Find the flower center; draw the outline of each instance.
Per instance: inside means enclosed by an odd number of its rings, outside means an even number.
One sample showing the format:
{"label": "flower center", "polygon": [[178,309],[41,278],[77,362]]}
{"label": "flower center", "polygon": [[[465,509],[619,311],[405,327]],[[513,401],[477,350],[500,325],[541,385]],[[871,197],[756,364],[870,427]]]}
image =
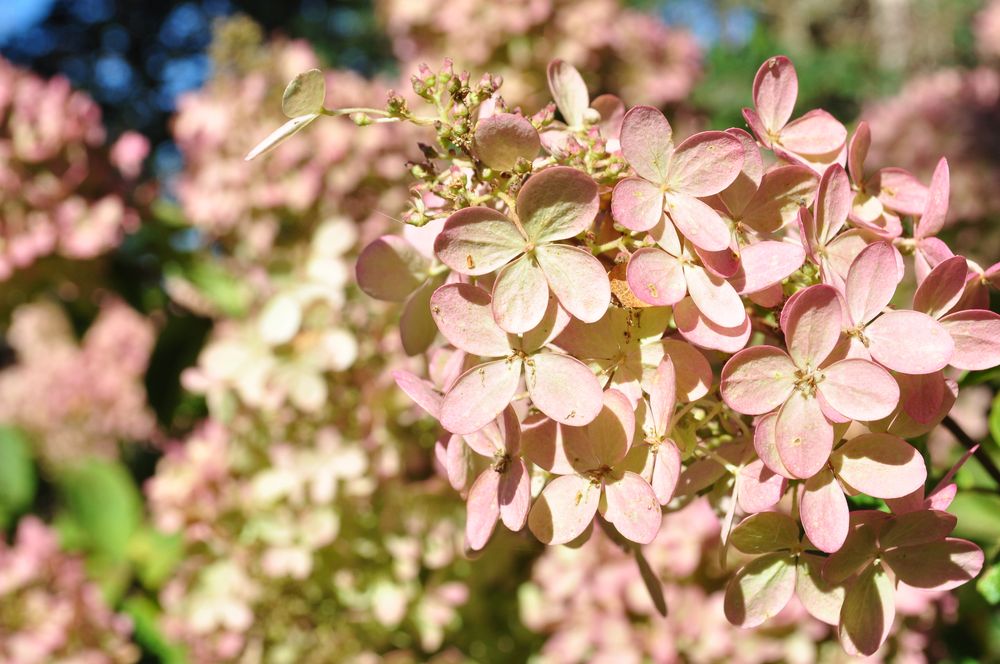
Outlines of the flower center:
{"label": "flower center", "polygon": [[795,388],[807,397],[814,397],[818,386],[824,379],[824,375],[820,372],[816,371],[810,367],[806,369],[797,369],[795,373]]}

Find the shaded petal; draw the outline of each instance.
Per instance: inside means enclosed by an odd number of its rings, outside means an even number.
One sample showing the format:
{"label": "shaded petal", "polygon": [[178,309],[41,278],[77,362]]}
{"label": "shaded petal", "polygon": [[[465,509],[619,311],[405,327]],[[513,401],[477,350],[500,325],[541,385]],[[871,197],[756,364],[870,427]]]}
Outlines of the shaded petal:
{"label": "shaded petal", "polygon": [[946,159],[942,157],[939,161],[932,177],[925,209],[921,211],[920,220],[915,224],[914,237],[918,240],[936,235],[943,227],[946,219],[950,192],[950,173],[948,164]]}
{"label": "shaded petal", "polygon": [[676,396],[677,391],[676,372],[673,363],[668,355],[665,355],[652,377],[644,387],[649,396],[649,412],[656,435],[661,438],[667,435],[677,401]]}
{"label": "shaded petal", "polygon": [[487,274],[496,270],[524,251],[525,242],[515,226],[505,215],[494,209],[483,207],[469,207],[458,211],[450,216],[434,244],[434,250],[439,259],[449,267],[459,273],[473,276]]}
{"label": "shaded petal", "polygon": [[505,331],[514,334],[525,333],[537,327],[544,317],[549,304],[549,287],[543,271],[535,262],[532,256],[525,255],[501,269],[494,284],[492,295],[492,313],[497,324]]}
{"label": "shaded petal", "polygon": [[470,489],[467,501],[467,510],[465,534],[467,544],[471,550],[481,550],[489,540],[495,528],[500,512],[498,497],[500,474],[493,470],[488,468],[480,474]]}
{"label": "shaded petal", "polygon": [[620,98],[612,94],[602,94],[591,101],[591,107],[601,115],[600,125],[601,135],[607,141],[619,140],[622,124],[626,110],[624,103]]}
{"label": "shaded petal", "polygon": [[868,323],[888,305],[896,289],[898,282],[896,270],[896,251],[891,244],[884,242],[875,242],[862,250],[850,267],[846,280],[846,301],[851,320],[856,325]]}
{"label": "shaded petal", "polygon": [[629,260],[626,275],[630,289],[642,301],[655,306],[674,305],[686,295],[687,286],[681,263],[677,258],[656,247],[644,247],[633,253]]}
{"label": "shaded petal", "polygon": [[[584,431],[594,458],[597,463],[588,467],[589,470],[606,466],[615,466],[624,458],[631,445],[635,431],[635,413],[631,402],[620,391],[609,389],[604,392],[602,409],[595,419],[584,427]],[[571,440],[567,435],[566,440]]]}
{"label": "shaded petal", "polygon": [[972,309],[950,314],[941,319],[940,323],[954,340],[954,351],[949,362],[951,366],[964,370],[981,370],[991,368],[1000,364],[1000,315],[991,311]]}
{"label": "shaded petal", "polygon": [[[577,468],[566,455],[568,450],[582,449],[587,443],[583,429],[579,427],[570,427],[559,424],[539,412],[528,416],[522,424],[521,446],[524,456],[534,464],[550,472],[557,474],[571,474],[575,472],[588,470],[594,466]],[[571,437],[575,437],[585,442],[579,443],[565,440]]]}
{"label": "shaded petal", "polygon": [[853,194],[850,183],[845,170],[840,165],[834,165],[825,171],[821,177],[817,194],[816,216],[815,220],[816,236],[819,243],[824,245],[831,241],[846,222],[852,206]]}
{"label": "shaded petal", "polygon": [[[699,399],[707,394],[713,383],[713,372],[710,364],[702,353],[686,342],[674,339],[667,339],[641,346],[642,363],[647,367],[657,367],[665,356],[669,356],[675,368],[675,374],[677,381],[677,395],[679,399],[690,402]],[[644,371],[644,389],[648,390],[648,380]]]}
{"label": "shaded petal", "polygon": [[771,471],[788,479],[798,479],[785,468],[778,454],[775,437],[775,430],[777,419],[777,413],[771,413],[758,418],[754,430],[754,448],[761,460]]}
{"label": "shaded petal", "polygon": [[404,239],[398,236],[387,235],[379,238],[366,246],[357,259],[356,274],[358,285],[366,294],[376,299],[397,302],[403,301],[423,283],[425,274],[429,266],[429,261]]}
{"label": "shaded petal", "polygon": [[431,295],[430,306],[431,314],[439,330],[452,345],[471,354],[487,357],[498,357],[508,355],[511,351],[507,335],[495,322],[492,312],[492,298],[485,290],[468,284],[454,283],[440,287]]}
{"label": "shaded petal", "polygon": [[839,633],[842,644],[849,654],[857,653],[869,656],[876,652],[889,635],[895,616],[894,591],[894,582],[880,565],[874,565],[866,569],[857,580],[852,583],[846,592],[840,620]]}
{"label": "shaded petal", "polygon": [[477,157],[489,168],[504,171],[512,171],[518,159],[524,159],[530,162],[539,152],[541,145],[538,133],[529,120],[522,116],[510,113],[499,113],[479,120],[476,125],[473,148]]}
{"label": "shaded petal", "polygon": [[752,628],[760,625],[776,615],[786,606],[794,593],[796,572],[794,558],[789,553],[771,553],[759,557],[740,569],[727,585],[724,602],[724,608],[727,619],[734,625],[745,628]]}
{"label": "shaded petal", "polygon": [[570,167],[556,166],[541,171],[529,178],[518,194],[516,208],[523,227],[529,238],[536,244],[571,238],[588,228],[593,222],[599,209],[598,186],[588,174]]}
{"label": "shaded petal", "polygon": [[952,256],[935,266],[923,280],[918,287],[913,298],[913,309],[928,314],[933,318],[938,319],[953,308],[961,298],[965,290],[968,267],[967,259],[960,256]]}
{"label": "shaded petal", "polygon": [[742,129],[732,128],[725,131],[739,140],[742,146],[744,159],[740,172],[730,185],[720,192],[718,196],[732,216],[740,216],[756,192],[764,175],[764,166],[758,146],[752,136]]}
{"label": "shaded petal", "polygon": [[816,398],[806,397],[796,390],[791,395],[779,411],[775,431],[775,441],[780,458],[786,469],[795,476],[801,478],[808,478],[814,475],[826,464],[833,446],[833,428],[822,412],[819,402]]}
{"label": "shaded petal", "polygon": [[976,577],[981,570],[984,562],[984,552],[975,544],[966,540],[954,538],[947,538],[942,541],[926,543],[918,545],[901,547],[887,551],[885,555],[886,561],[900,581],[919,589],[940,591],[947,590],[960,586]]}
{"label": "shaded petal", "polygon": [[841,480],[853,489],[877,498],[900,498],[923,486],[927,475],[923,458],[911,445],[899,437],[882,433],[870,433],[858,436],[848,441],[834,452],[831,459],[833,469]]}
{"label": "shaded petal", "polygon": [[430,301],[434,293],[441,284],[441,278],[428,280],[410,295],[406,300],[401,313],[399,322],[401,342],[405,353],[410,356],[418,355],[426,351],[434,341],[439,330],[432,315]]}
{"label": "shaded petal", "polygon": [[592,421],[602,409],[603,395],[600,384],[589,368],[577,359],[566,355],[549,352],[540,352],[530,357],[526,363],[525,378],[529,394],[534,405],[555,421],[576,426],[582,426]]}
{"label": "shaded petal", "polygon": [[739,139],[725,132],[717,131],[704,131],[696,134],[683,141],[675,150],[669,164],[668,184],[673,191],[696,197],[705,197],[719,193],[734,181],[742,169],[744,158],[742,145]]}
{"label": "shaded petal", "polygon": [[942,325],[925,314],[914,311],[899,310],[887,312],[866,326],[864,333],[868,341],[868,350],[873,359],[891,370],[913,374],[931,373],[944,368],[951,360],[955,346],[950,334]]}
{"label": "shaded petal", "polygon": [[940,510],[919,508],[917,510],[895,516],[882,530],[879,537],[879,543],[884,550],[900,546],[910,546],[921,545],[945,539],[953,530],[957,522],[957,517],[948,513]]}
{"label": "shaded petal", "polygon": [[833,473],[828,469],[824,469],[806,481],[800,509],[800,518],[806,535],[812,544],[822,551],[829,553],[835,552],[841,548],[848,536],[849,524],[849,512],[846,498]]}
{"label": "shaded petal", "polygon": [[666,182],[671,157],[674,149],[672,141],[672,130],[668,121],[658,109],[648,106],[636,106],[627,113],[623,120],[620,139],[623,156],[639,176],[656,184],[661,184]]}
{"label": "shaded petal", "polygon": [[727,406],[740,413],[750,415],[758,415],[770,412],[781,406],[789,397],[794,388],[796,367],[785,352],[773,346],[755,346],[737,352],[724,366],[721,376],[721,394]]}
{"label": "shaded petal", "polygon": [[521,372],[521,360],[516,359],[501,359],[474,367],[463,374],[454,384],[442,403],[440,422],[445,429],[458,434],[469,434],[481,429],[498,416],[510,403],[517,391]]}
{"label": "shaded petal", "polygon": [[666,208],[674,225],[690,242],[707,251],[721,251],[729,248],[732,237],[730,228],[714,209],[698,199],[684,193],[671,192],[665,195]]}
{"label": "shaded petal", "polygon": [[798,524],[789,516],[775,512],[764,512],[751,515],[743,520],[732,532],[729,541],[738,550],[744,553],[753,555],[791,549],[796,547],[799,543],[799,531]]}
{"label": "shaded petal", "polygon": [[638,231],[644,231],[652,228],[663,218],[664,200],[663,192],[658,186],[640,178],[627,178],[618,182],[612,193],[611,209],[614,220],[629,230]]}
{"label": "shaded petal", "polygon": [[662,520],[662,512],[655,493],[647,481],[640,476],[630,471],[625,471],[620,479],[606,482],[604,489],[607,501],[607,506],[604,515],[626,539],[642,544],[648,544],[657,536]]}
{"label": "shaded petal", "polygon": [[846,591],[843,586],[830,584],[822,577],[822,566],[824,558],[814,554],[802,553],[799,558],[797,569],[796,588],[796,595],[810,614],[817,619],[831,625],[837,625]]}
{"label": "shaded petal", "polygon": [[549,483],[535,501],[530,511],[528,519],[528,527],[538,540],[544,543],[553,545],[564,544],[573,540],[584,532],[596,514],[601,495],[601,486],[579,475],[565,475],[556,478]]}
{"label": "shaded petal", "polygon": [[919,215],[923,213],[927,204],[929,190],[911,173],[901,168],[890,168],[881,169],[865,183],[865,188],[876,191],[880,200],[884,206],[900,214],[909,215]]}
{"label": "shaded petal", "polygon": [[823,369],[824,380],[818,384],[819,392],[829,405],[841,415],[851,419],[863,421],[875,421],[891,415],[899,403],[900,389],[891,374],[873,363],[863,359],[849,358],[835,363]]}
{"label": "shaded petal", "polygon": [[787,479],[773,472],[764,465],[763,461],[758,459],[741,468],[737,478],[738,487],[737,491],[738,501],[742,510],[748,513],[762,512],[771,508],[779,502],[787,487]]}
{"label": "shaded petal", "polygon": [[672,499],[682,469],[680,453],[673,441],[665,440],[655,449],[651,479],[651,485],[659,503],[664,506]]}
{"label": "shaded petal", "polygon": [[789,165],[775,168],[765,173],[756,193],[743,211],[738,220],[747,226],[760,232],[774,232],[785,226],[794,222],[801,208],[811,206],[815,198],[819,180],[815,172],[805,166]]}
{"label": "shaded petal", "polygon": [[605,268],[598,259],[585,249],[567,245],[553,244],[538,247],[535,252],[535,257],[545,276],[551,289],[564,309],[573,316],[585,322],[596,322],[602,318],[610,305],[611,299],[610,283]]}
{"label": "shaded petal", "polygon": [[404,391],[415,403],[433,417],[438,418],[443,397],[429,382],[421,379],[412,373],[404,370],[396,370],[391,373],[398,387]]}
{"label": "shaded petal", "polygon": [[525,525],[530,507],[530,475],[524,461],[519,458],[511,459],[508,469],[502,473],[498,489],[499,507],[499,515],[505,526],[510,530],[514,532],[520,531]]}

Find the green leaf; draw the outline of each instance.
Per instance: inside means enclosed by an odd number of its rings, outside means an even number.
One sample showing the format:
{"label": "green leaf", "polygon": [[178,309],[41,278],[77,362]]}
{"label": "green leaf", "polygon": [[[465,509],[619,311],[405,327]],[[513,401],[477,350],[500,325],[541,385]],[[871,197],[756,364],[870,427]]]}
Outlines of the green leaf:
{"label": "green leaf", "polygon": [[134,625],[134,640],[147,651],[158,657],[161,664],[186,664],[188,660],[183,649],[170,642],[160,630],[159,625],[161,612],[158,606],[149,598],[141,596],[132,596],[125,600],[122,607],[125,613],[131,617]]}
{"label": "green leaf", "polygon": [[310,114],[322,113],[326,92],[324,74],[318,69],[311,69],[297,75],[287,86],[283,94],[282,109],[285,115],[290,118],[296,118]]}
{"label": "green leaf", "polygon": [[166,534],[152,528],[144,527],[135,532],[129,542],[128,549],[129,558],[134,564],[136,574],[144,587],[154,590],[159,589],[176,567],[183,554],[183,542],[180,534]]}
{"label": "green leaf", "polygon": [[244,281],[236,278],[220,263],[211,259],[197,259],[183,267],[176,263],[166,266],[165,273],[167,279],[181,280],[189,283],[206,299],[225,316],[238,318],[243,316],[247,311],[254,294],[251,287]]}
{"label": "green leaf", "polygon": [[996,564],[992,566],[981,576],[976,585],[978,591],[989,603],[995,605],[1000,604],[1000,564]]}
{"label": "green leaf", "polygon": [[140,494],[129,473],[120,463],[92,460],[78,467],[64,472],[58,480],[65,500],[69,517],[86,536],[86,548],[115,560],[121,560],[126,557],[129,540],[138,527],[141,519],[142,503]]}
{"label": "green leaf", "polygon": [[30,444],[24,435],[17,429],[6,427],[0,427],[0,529],[6,528],[13,519],[25,511],[32,504],[37,488],[37,476],[31,456]]}
{"label": "green leaf", "polygon": [[766,553],[794,547],[799,543],[799,528],[797,523],[788,516],[773,512],[761,512],[745,519],[732,531],[731,542],[734,547],[743,553],[752,554]]}
{"label": "green leaf", "polygon": [[993,439],[996,444],[1000,445],[1000,394],[999,392],[993,400],[989,416],[989,429]]}
{"label": "green leaf", "polygon": [[847,591],[841,613],[840,636],[843,645],[848,652],[872,655],[886,639],[894,621],[895,613],[893,582],[880,565],[872,565],[865,569]]}

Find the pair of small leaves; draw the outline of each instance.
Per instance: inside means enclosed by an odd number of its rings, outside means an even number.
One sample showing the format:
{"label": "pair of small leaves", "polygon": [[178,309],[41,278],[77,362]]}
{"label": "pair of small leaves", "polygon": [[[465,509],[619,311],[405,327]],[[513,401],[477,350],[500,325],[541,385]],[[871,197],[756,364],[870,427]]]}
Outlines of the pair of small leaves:
{"label": "pair of small leaves", "polygon": [[245,160],[250,161],[274,149],[310,124],[322,115],[326,92],[324,75],[319,69],[312,69],[298,75],[288,84],[283,95],[282,108],[285,115],[291,119],[263,140],[246,155]]}

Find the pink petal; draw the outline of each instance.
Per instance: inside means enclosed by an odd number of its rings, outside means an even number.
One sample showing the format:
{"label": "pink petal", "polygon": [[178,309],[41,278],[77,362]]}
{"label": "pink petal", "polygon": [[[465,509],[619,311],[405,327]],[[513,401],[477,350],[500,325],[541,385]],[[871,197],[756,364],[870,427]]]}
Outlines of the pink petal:
{"label": "pink petal", "polygon": [[903,374],[897,374],[897,381],[900,385],[901,401],[905,413],[921,424],[930,424],[946,413],[941,412],[946,400],[947,386],[942,372],[938,371],[933,373],[917,375]]}
{"label": "pink petal", "polygon": [[775,134],[779,133],[791,116],[797,96],[798,82],[794,66],[786,56],[776,56],[767,60],[757,71],[753,85],[753,96],[755,108],[765,129]]}
{"label": "pink petal", "polygon": [[492,296],[492,310],[495,321],[505,331],[514,334],[521,334],[538,326],[544,316],[549,304],[549,288],[544,274],[531,256],[525,255],[501,269],[494,284]]}
{"label": "pink petal", "polygon": [[673,152],[672,130],[668,121],[659,110],[649,106],[636,106],[626,113],[622,124],[621,139],[622,154],[638,176],[657,184],[666,183],[671,156]]}
{"label": "pink petal", "polygon": [[784,126],[780,133],[779,140],[781,146],[794,153],[805,155],[823,155],[839,150],[844,144],[847,137],[847,130],[842,124],[826,111],[816,108]]}
{"label": "pink petal", "polygon": [[435,241],[434,250],[439,259],[449,267],[459,273],[473,276],[487,274],[496,270],[524,251],[525,241],[510,220],[500,212],[487,207],[469,207],[458,211],[451,215]]}
{"label": "pink petal", "polygon": [[[914,266],[918,283],[922,282],[934,267],[955,255],[946,243],[935,237],[925,237],[917,241],[917,250],[914,257]],[[984,303],[974,308],[982,308],[989,305]],[[958,308],[969,308],[961,306],[961,301]]]}
{"label": "pink petal", "polygon": [[936,235],[943,227],[946,219],[950,192],[950,174],[947,160],[942,157],[938,163],[933,175],[928,195],[927,203],[915,228],[914,237],[918,240]]}
{"label": "pink petal", "polygon": [[469,491],[467,503],[467,511],[465,535],[469,548],[473,550],[481,550],[489,540],[495,528],[500,512],[498,500],[498,489],[500,478],[500,474],[489,468],[480,474]]}
{"label": "pink petal", "polygon": [[745,628],[757,627],[776,615],[786,606],[794,593],[796,574],[795,560],[790,553],[777,552],[763,555],[755,559],[739,570],[727,585],[724,602],[724,608],[727,619],[734,625]]}
{"label": "pink petal", "polygon": [[757,415],[771,412],[783,404],[789,397],[794,388],[796,367],[785,352],[778,348],[770,346],[755,346],[737,352],[724,366],[721,376],[721,395],[726,404],[737,412],[749,415]]}
{"label": "pink petal", "polygon": [[865,186],[878,193],[879,200],[888,208],[900,214],[909,215],[919,215],[923,213],[927,204],[928,190],[918,179],[909,172],[900,168],[884,168],[874,175]]}
{"label": "pink petal", "polygon": [[762,512],[769,509],[778,503],[787,488],[787,480],[783,477],[774,473],[764,465],[765,464],[759,459],[740,469],[737,479],[739,486],[737,490],[738,501],[742,510],[748,513]]}
{"label": "pink petal", "polygon": [[530,511],[528,519],[528,527],[539,541],[552,545],[564,544],[573,540],[583,533],[596,514],[601,495],[601,486],[579,475],[565,475],[556,478],[549,483],[535,501]]}
{"label": "pink petal", "polygon": [[868,240],[860,229],[852,229],[841,233],[827,245],[825,259],[820,262],[823,272],[824,282],[832,284],[843,290],[850,267],[856,258],[868,245]]}
{"label": "pink petal", "polygon": [[550,352],[541,352],[530,357],[525,366],[525,379],[532,402],[538,409],[557,422],[579,427],[592,421],[602,409],[603,395],[600,384],[589,368],[578,360],[569,356]]}
{"label": "pink petal", "polygon": [[612,193],[611,209],[614,220],[629,230],[638,231],[644,231],[652,228],[663,218],[664,200],[663,193],[659,187],[646,180],[638,178],[627,178],[618,182]]}
{"label": "pink petal", "polygon": [[690,246],[700,261],[702,266],[709,274],[724,278],[733,277],[737,272],[740,265],[740,253],[736,242],[732,241],[730,247],[721,251],[707,251],[694,245]]}
{"label": "pink petal", "polygon": [[879,524],[889,520],[891,515],[865,510],[852,513],[847,537],[842,546],[832,555],[826,559],[823,568],[823,578],[831,583],[841,584],[871,564],[878,553],[877,533],[876,528]]}
{"label": "pink petal", "polygon": [[467,489],[470,475],[473,471],[472,464],[472,456],[469,448],[463,441],[462,436],[452,435],[447,440],[447,445],[444,451],[444,466],[449,483],[456,491],[463,492]]}
{"label": "pink petal", "polygon": [[499,509],[500,518],[508,529],[514,532],[520,531],[525,526],[530,506],[530,476],[523,459],[517,458],[511,460],[506,472],[502,473],[498,489]]}
{"label": "pink petal", "polygon": [[619,139],[623,120],[626,112],[624,102],[617,96],[610,94],[603,94],[594,99],[591,103],[591,107],[599,113],[601,117],[600,125],[601,135],[607,141]]}
{"label": "pink petal", "polygon": [[875,421],[891,415],[899,403],[900,391],[895,379],[886,371],[873,363],[863,359],[849,358],[835,363],[823,369],[824,380],[818,385],[819,392],[829,405],[840,414],[848,418],[861,421]]}
{"label": "pink petal", "polygon": [[[702,353],[688,343],[673,339],[667,339],[654,343],[641,345],[642,364],[648,367],[657,367],[666,355],[674,365],[677,382],[677,395],[679,399],[690,402],[699,399],[707,394],[713,383],[713,372],[711,366]],[[644,379],[644,388],[648,390],[648,382]]]}
{"label": "pink petal", "polygon": [[898,546],[908,546],[921,545],[944,539],[952,532],[957,522],[956,517],[943,511],[930,509],[919,509],[919,510],[895,516],[882,530],[879,536],[879,543],[883,549],[889,549]]}
{"label": "pink petal", "polygon": [[479,120],[476,125],[474,137],[474,153],[489,168],[501,171],[512,171],[519,158],[530,162],[538,153],[541,146],[538,133],[529,120],[522,116],[510,113],[500,113]]}
{"label": "pink petal", "polygon": [[846,299],[851,321],[859,325],[869,322],[887,306],[895,292],[898,281],[896,277],[896,251],[891,244],[884,242],[876,242],[863,249],[851,266],[846,279]]}
{"label": "pink petal", "polygon": [[519,419],[516,412],[512,406],[507,406],[499,417],[477,431],[464,436],[465,443],[479,455],[492,459],[499,455],[506,454],[515,457],[519,452],[521,432]]}
{"label": "pink petal", "polygon": [[779,307],[784,300],[784,294],[781,284],[775,284],[757,292],[746,293],[747,298],[756,305],[769,309],[775,309]]}
{"label": "pink petal", "polygon": [[704,269],[699,266],[691,265],[684,265],[683,270],[687,285],[689,294],[694,303],[705,317],[721,327],[735,327],[741,324],[747,316],[745,307],[740,297],[730,283],[719,277],[710,274]]}
{"label": "pink petal", "polygon": [[950,360],[950,365],[963,370],[984,370],[1000,365],[1000,315],[988,310],[970,309],[953,313],[942,318],[940,322],[954,341],[954,352]]}
{"label": "pink petal", "polygon": [[842,644],[849,654],[857,653],[867,656],[873,655],[886,640],[892,627],[895,616],[894,591],[894,582],[881,566],[875,565],[867,568],[856,581],[851,584],[846,593],[841,613],[839,633]]}
{"label": "pink petal", "polygon": [[657,497],[652,488],[641,476],[626,470],[620,479],[609,481],[605,483],[605,493],[607,500],[607,508],[604,515],[626,539],[642,544],[648,544],[657,536],[662,520],[662,513]]}
{"label": "pink petal", "polygon": [[801,368],[809,367],[816,368],[828,357],[840,339],[842,324],[842,311],[839,295],[835,289],[826,285],[816,285],[802,290],[800,295],[786,303],[785,308],[788,312],[785,328],[788,341],[789,354],[797,366]]}
{"label": "pink petal", "polygon": [[851,439],[835,451],[831,459],[832,467],[842,481],[855,490],[879,498],[899,498],[908,494],[924,484],[926,477],[926,470],[923,459],[913,447],[901,438],[889,434],[869,433]]}
{"label": "pink petal", "polygon": [[807,537],[820,550],[829,553],[835,552],[841,548],[847,538],[849,526],[849,512],[846,497],[831,471],[824,469],[806,481],[800,508],[800,518]]}
{"label": "pink petal", "polygon": [[666,208],[674,225],[690,242],[707,251],[721,251],[729,248],[732,237],[729,227],[716,211],[705,203],[684,193],[671,193],[665,195]]}
{"label": "pink petal", "polygon": [[770,149],[774,147],[772,141],[773,135],[764,124],[760,117],[754,109],[742,108],[742,114],[746,122],[751,129],[757,139],[765,148]]}
{"label": "pink petal", "polygon": [[433,417],[438,418],[443,396],[428,382],[407,371],[397,370],[391,373],[398,387],[404,391],[415,403]]}
{"label": "pink petal", "polygon": [[516,204],[517,213],[530,240],[537,244],[571,238],[590,227],[599,211],[598,185],[587,174],[570,167],[556,166],[541,171],[529,178],[518,194]]}
{"label": "pink petal", "polygon": [[658,500],[661,505],[666,505],[672,498],[677,485],[682,468],[680,453],[674,441],[664,440],[653,453],[654,457],[651,480],[651,485]]}
{"label": "pink petal", "polygon": [[611,297],[610,282],[605,269],[599,260],[586,250],[581,248],[558,244],[539,246],[535,252],[535,257],[548,282],[549,286],[563,308],[573,316],[585,322],[596,322],[602,318],[610,305]]}
{"label": "pink petal", "polygon": [[750,318],[746,317],[740,326],[729,328],[722,327],[702,316],[690,297],[686,297],[674,306],[674,317],[678,330],[685,339],[691,343],[706,349],[717,350],[728,353],[734,353],[743,348],[749,339],[751,330]]}
{"label": "pink petal", "polygon": [[981,549],[973,543],[962,539],[948,538],[941,541],[897,548],[886,552],[885,557],[886,561],[900,581],[919,589],[940,591],[947,590],[960,586],[976,577],[983,567],[984,555]]}
{"label": "pink petal", "polygon": [[754,432],[753,442],[755,450],[763,463],[773,472],[788,479],[797,479],[785,467],[778,453],[775,438],[775,430],[777,419],[777,413],[770,413],[757,419]]}
{"label": "pink petal", "polygon": [[728,280],[740,295],[757,292],[779,283],[801,267],[805,258],[805,253],[801,245],[777,241],[764,241],[742,247],[739,271]]}
{"label": "pink petal", "polygon": [[442,404],[440,422],[445,429],[458,434],[469,434],[481,429],[498,416],[510,403],[517,391],[521,372],[521,360],[514,358],[497,360],[474,367],[466,372],[459,378],[445,397]]}
{"label": "pink petal", "polygon": [[779,411],[775,429],[775,440],[779,456],[786,469],[793,475],[800,478],[808,478],[814,475],[826,464],[833,446],[834,439],[833,428],[824,415],[817,399],[803,396],[800,392],[794,391]]}
{"label": "pink petal", "polygon": [[816,237],[821,244],[825,244],[831,241],[845,223],[852,207],[853,195],[850,182],[844,169],[838,165],[834,165],[824,172],[820,182],[817,194],[816,219]]}
{"label": "pink petal", "polygon": [[550,62],[547,69],[548,84],[554,100],[567,125],[571,127],[582,127],[584,115],[589,106],[589,95],[583,78],[573,66],[559,59],[555,59]]}
{"label": "pink petal", "polygon": [[903,373],[918,374],[931,373],[944,368],[951,360],[955,347],[952,337],[942,325],[925,314],[919,312],[902,310],[888,312],[876,319],[866,327],[864,333],[868,341],[868,349],[873,359],[889,369]]}
{"label": "pink petal", "polygon": [[818,178],[811,169],[797,165],[788,165],[773,169],[764,174],[760,187],[737,220],[759,232],[774,232],[794,222],[800,208],[812,206],[818,186]]}
{"label": "pink petal", "polygon": [[968,264],[965,258],[960,256],[953,256],[936,265],[922,281],[915,292],[913,300],[913,309],[928,314],[933,318],[938,319],[953,308],[961,298],[965,290],[966,278],[968,271]]}
{"label": "pink petal", "polygon": [[655,306],[674,305],[686,295],[687,286],[682,266],[679,260],[657,247],[642,247],[629,258],[626,274],[630,290],[642,301]]}
{"label": "pink petal", "polygon": [[438,328],[448,341],[458,348],[472,354],[487,357],[498,357],[510,354],[511,350],[506,333],[496,324],[492,312],[492,299],[489,293],[478,287],[467,284],[455,283],[439,287],[431,297],[430,303],[432,316]]}
{"label": "pink petal", "polygon": [[423,283],[429,262],[404,239],[397,236],[387,235],[379,238],[366,246],[357,259],[356,274],[359,287],[369,296],[379,300],[399,302],[404,300]]}
{"label": "pink petal", "polygon": [[743,148],[739,139],[727,133],[719,131],[704,131],[696,134],[683,141],[675,150],[669,165],[668,185],[675,192],[697,197],[705,197],[718,193],[730,185],[739,174],[743,165]]}

